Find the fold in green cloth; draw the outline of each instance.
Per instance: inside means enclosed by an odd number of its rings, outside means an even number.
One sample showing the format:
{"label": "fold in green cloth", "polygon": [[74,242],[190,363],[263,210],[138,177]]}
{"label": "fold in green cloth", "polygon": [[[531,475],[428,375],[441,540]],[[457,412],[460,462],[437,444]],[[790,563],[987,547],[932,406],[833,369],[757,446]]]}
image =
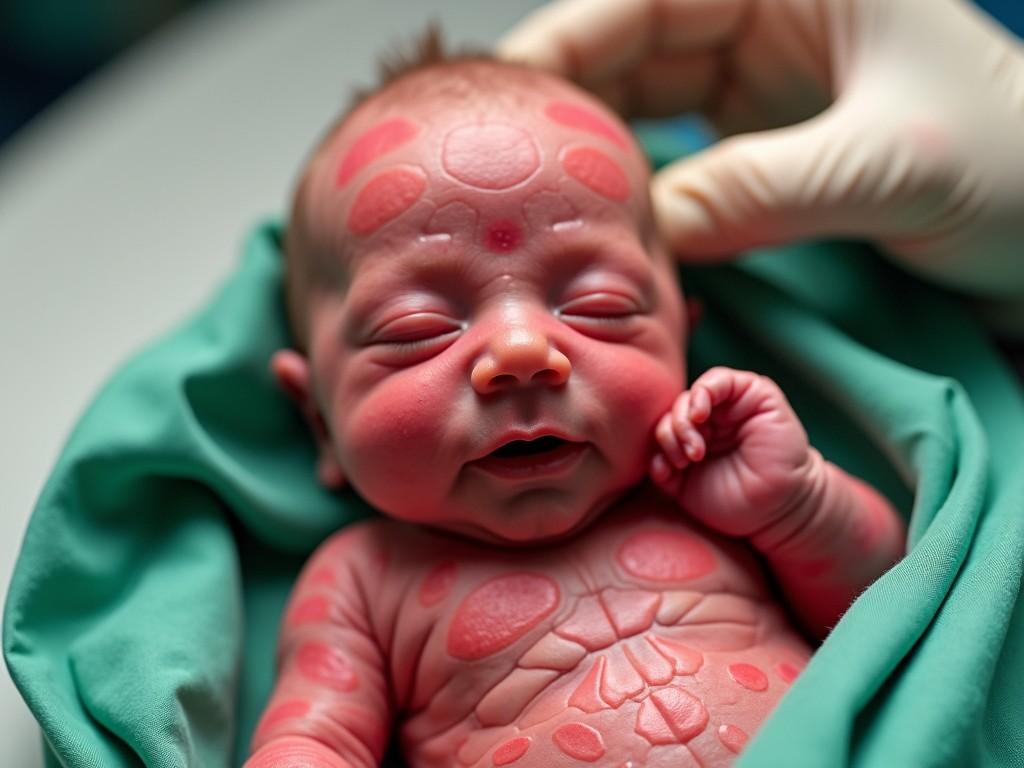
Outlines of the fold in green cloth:
{"label": "fold in green cloth", "polygon": [[[12,676],[43,729],[49,766],[238,766],[272,682],[274,648],[279,615],[302,559],[325,535],[370,511],[354,494],[329,495],[315,484],[313,448],[303,423],[268,374],[268,360],[288,339],[281,295],[280,230],[269,224],[251,234],[240,266],[201,315],[124,366],[107,385],[71,435],[30,520],[4,611],[4,654]],[[1020,765],[1024,757],[1024,605],[1019,599],[1024,553],[1024,397],[1014,377],[976,322],[953,299],[896,271],[863,246],[818,244],[753,255],[740,265],[684,272],[684,288],[704,301],[707,311],[691,342],[691,375],[719,363],[770,374],[783,386],[822,454],[879,487],[910,516],[909,555],[858,599],[744,753],[740,766],[916,766]]]}

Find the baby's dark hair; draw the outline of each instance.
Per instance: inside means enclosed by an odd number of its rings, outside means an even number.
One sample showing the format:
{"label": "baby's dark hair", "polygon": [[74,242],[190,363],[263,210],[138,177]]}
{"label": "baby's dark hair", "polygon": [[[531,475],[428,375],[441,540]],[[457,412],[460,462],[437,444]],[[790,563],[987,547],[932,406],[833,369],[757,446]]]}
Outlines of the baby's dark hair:
{"label": "baby's dark hair", "polygon": [[[308,344],[308,297],[312,289],[329,281],[343,290],[344,276],[338,266],[339,260],[327,244],[318,243],[307,222],[310,169],[352,116],[366,103],[383,99],[394,101],[434,99],[467,104],[479,99],[515,100],[522,91],[529,91],[534,83],[550,76],[522,65],[497,60],[487,52],[471,49],[447,52],[439,26],[432,23],[423,33],[405,45],[396,47],[380,57],[378,82],[375,87],[357,89],[347,107],[328,129],[305,164],[294,193],[284,244],[286,270],[285,293],[288,317],[294,346],[304,352]],[[496,79],[505,84],[520,84],[521,89],[494,89]]]}

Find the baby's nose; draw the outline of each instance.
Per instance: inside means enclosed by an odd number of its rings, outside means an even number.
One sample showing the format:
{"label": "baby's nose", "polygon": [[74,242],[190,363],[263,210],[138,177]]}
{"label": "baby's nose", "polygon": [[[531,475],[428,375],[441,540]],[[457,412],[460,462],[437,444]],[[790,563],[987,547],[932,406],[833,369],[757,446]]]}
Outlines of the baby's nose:
{"label": "baby's nose", "polygon": [[513,326],[502,330],[474,366],[471,375],[472,386],[479,394],[488,394],[505,390],[539,385],[546,386],[558,386],[566,383],[571,372],[571,363],[564,354],[552,345],[546,335],[538,329],[527,326]]}

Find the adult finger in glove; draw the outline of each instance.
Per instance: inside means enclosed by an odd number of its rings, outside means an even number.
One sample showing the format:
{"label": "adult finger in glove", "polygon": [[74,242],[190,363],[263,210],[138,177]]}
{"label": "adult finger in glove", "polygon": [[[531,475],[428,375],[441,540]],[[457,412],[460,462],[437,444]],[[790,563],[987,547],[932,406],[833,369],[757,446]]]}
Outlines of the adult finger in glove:
{"label": "adult finger in glove", "polygon": [[553,70],[588,87],[628,117],[702,111],[727,138],[706,151],[665,168],[652,183],[659,226],[682,260],[726,259],[747,248],[819,236],[848,236],[869,238],[907,266],[938,281],[989,297],[1024,297],[1024,48],[1018,40],[964,0],[563,0],[541,8],[514,28],[499,45],[498,54]]}

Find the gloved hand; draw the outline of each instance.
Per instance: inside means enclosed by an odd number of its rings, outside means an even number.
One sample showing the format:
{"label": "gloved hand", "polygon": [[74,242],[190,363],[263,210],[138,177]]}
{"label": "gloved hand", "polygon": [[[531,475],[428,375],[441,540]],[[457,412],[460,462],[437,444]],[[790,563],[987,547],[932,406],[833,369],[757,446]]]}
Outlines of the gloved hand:
{"label": "gloved hand", "polygon": [[660,227],[681,260],[720,260],[750,247],[818,236],[851,236],[871,239],[906,266],[946,284],[994,298],[1024,298],[1024,48],[1018,40],[963,0],[562,0],[536,11],[502,40],[498,54],[558,72],[591,88],[627,116],[658,116],[701,110],[724,135],[755,132],[728,138],[704,152],[662,170],[651,188]]}

